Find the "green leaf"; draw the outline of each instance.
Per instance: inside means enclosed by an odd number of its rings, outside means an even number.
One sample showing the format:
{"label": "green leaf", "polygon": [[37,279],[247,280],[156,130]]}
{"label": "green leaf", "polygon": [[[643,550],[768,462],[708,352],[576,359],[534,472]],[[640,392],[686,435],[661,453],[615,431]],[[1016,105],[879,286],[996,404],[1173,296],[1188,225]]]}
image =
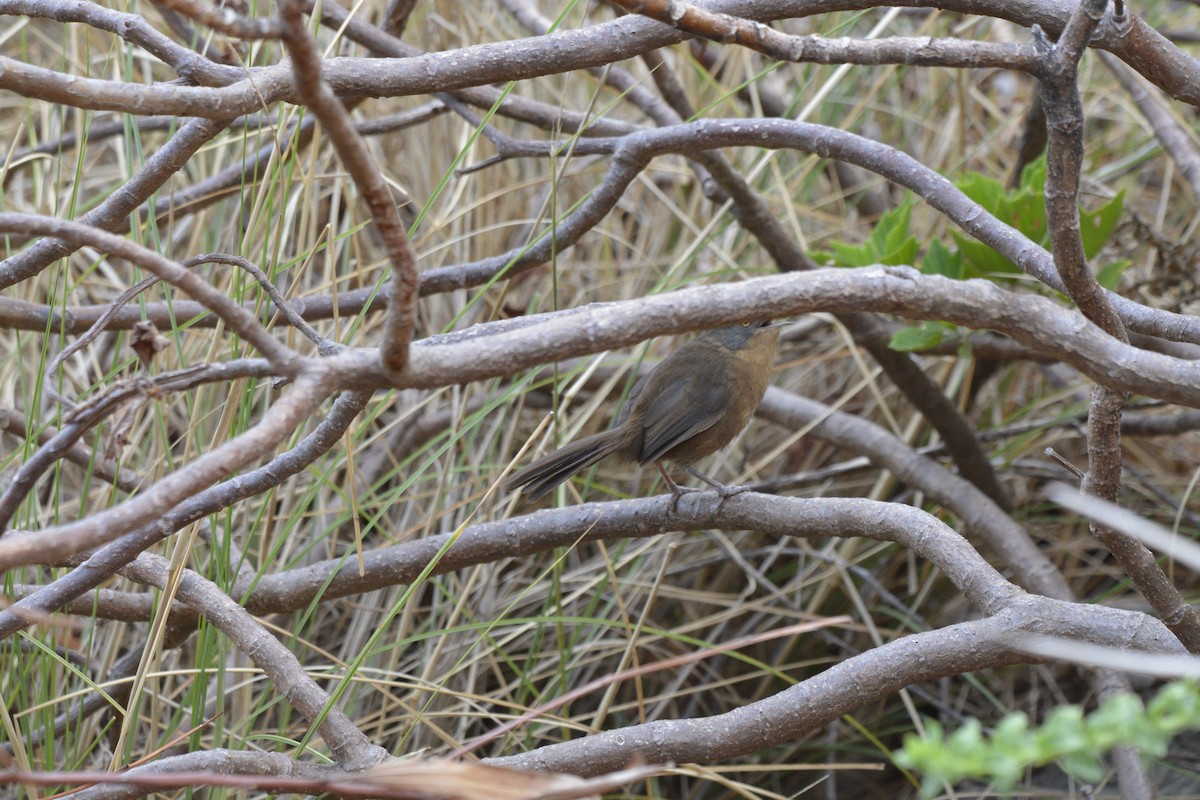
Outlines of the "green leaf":
{"label": "green leaf", "polygon": [[922,273],[932,275],[940,275],[957,280],[961,280],[965,278],[963,258],[960,252],[951,250],[935,239],[929,245],[920,267]]}
{"label": "green leaf", "polygon": [[1174,733],[1200,725],[1200,687],[1195,680],[1182,680],[1165,685],[1147,707],[1147,716],[1154,720],[1162,730]]}
{"label": "green leaf", "polygon": [[1158,721],[1147,714],[1142,702],[1137,696],[1129,694],[1119,694],[1106,701],[1087,721],[1087,734],[1092,743],[1091,751],[1104,751],[1123,743],[1133,744],[1146,755],[1160,757],[1165,756],[1172,732],[1159,729]]}
{"label": "green leaf", "polygon": [[[997,180],[971,172],[957,183],[959,188],[998,219],[1016,229],[1032,241],[1044,247],[1049,246],[1044,194],[1046,164],[1044,158],[1025,166],[1017,189],[1008,190]],[[1017,266],[991,248],[957,233],[952,233],[965,262],[965,271],[970,276],[991,276],[1019,273]],[[1095,215],[1090,229],[1102,234],[1101,243],[1110,235],[1119,213],[1119,202],[1113,210],[1107,206]]]}
{"label": "green leaf", "polygon": [[1003,184],[998,180],[976,172],[971,172],[957,183],[958,188],[971,199],[989,210],[997,208],[1004,197],[1005,191]]}
{"label": "green leaf", "polygon": [[1019,271],[1016,265],[989,246],[952,230],[951,235],[964,262],[964,273],[966,277],[977,277],[1001,274],[1012,274]]}
{"label": "green leaf", "polygon": [[1018,185],[1020,189],[1026,189],[1044,195],[1044,191],[1047,169],[1047,163],[1044,155],[1024,166]]}
{"label": "green leaf", "polygon": [[1067,772],[1085,783],[1096,784],[1103,779],[1105,771],[1098,757],[1089,753],[1074,753],[1058,759],[1060,766]]}
{"label": "green leaf", "polygon": [[1115,290],[1123,273],[1133,262],[1127,259],[1122,259],[1111,263],[1100,269],[1096,274],[1097,281],[1104,289]]}
{"label": "green leaf", "polygon": [[872,231],[871,240],[881,243],[898,234],[903,236],[907,235],[911,217],[912,199],[909,195],[903,203],[883,214]]}
{"label": "green leaf", "polygon": [[834,265],[834,254],[828,250],[812,250],[809,254],[812,259],[819,265]]}
{"label": "green leaf", "polygon": [[1080,218],[1081,234],[1086,257],[1090,259],[1096,255],[1111,236],[1119,222],[1123,207],[1123,199],[1124,191],[1096,210],[1091,212],[1081,211]]}
{"label": "green leaf", "polygon": [[912,203],[911,197],[901,205],[884,214],[876,224],[867,240],[861,244],[851,244],[835,240],[829,242],[829,251],[814,254],[814,258],[825,256],[837,266],[860,267],[878,264],[889,265],[913,265],[919,252],[919,242],[909,232]]}
{"label": "green leaf", "polygon": [[919,243],[909,232],[912,203],[911,198],[906,198],[905,202],[895,209],[884,214],[872,232],[870,241],[880,259],[880,263],[891,265],[913,264],[919,249]]}
{"label": "green leaf", "polygon": [[945,333],[951,326],[943,322],[923,322],[918,325],[903,328],[895,332],[890,339],[889,346],[894,350],[906,352],[927,350],[939,344],[942,340]]}
{"label": "green leaf", "polygon": [[878,261],[880,264],[896,266],[903,265],[911,265],[915,263],[921,246],[915,237],[908,236],[902,242],[896,243],[895,247],[890,247],[882,253]]}
{"label": "green leaf", "polygon": [[988,763],[988,772],[996,786],[1001,792],[1006,792],[1012,789],[1021,777],[1027,765],[1022,759],[1011,754],[994,750]]}
{"label": "green leaf", "polygon": [[[1046,217],[1044,193],[1046,174],[1046,164],[1044,158],[1025,166],[1017,189],[1007,191],[998,180],[972,172],[956,183],[962,191],[998,219],[1016,229],[1032,241],[1048,249],[1050,241]],[[1093,211],[1080,210],[1080,231],[1086,258],[1093,258],[1111,237],[1119,222],[1123,209],[1123,192]],[[1019,273],[1017,266],[990,247],[952,230],[952,235],[963,260],[964,277],[985,277]],[[1114,288],[1127,264],[1119,262],[1102,270],[1098,278],[1103,287]]]}
{"label": "green leaf", "polygon": [[1106,701],[1085,721],[1085,734],[1093,748],[1103,751],[1131,738],[1135,741],[1140,741],[1142,737],[1138,732],[1140,720],[1144,719],[1144,708],[1140,698],[1131,694],[1117,694]]}
{"label": "green leaf", "polygon": [[1005,716],[993,731],[988,764],[988,771],[1001,791],[1006,791],[1012,788],[1035,756],[1036,745],[1029,733],[1029,719],[1023,712],[1016,712]]}
{"label": "green leaf", "polygon": [[854,245],[838,241],[831,241],[830,246],[833,256],[833,263],[838,266],[853,267],[867,266],[874,263],[868,244]]}
{"label": "green leaf", "polygon": [[[1048,241],[1044,199],[1042,188],[1044,181],[1044,163],[1041,171],[1027,169],[1023,174],[1022,186],[1015,190],[1007,192],[999,181],[973,172],[956,184],[962,191],[1001,221],[1015,228],[1031,240],[1044,246]],[[960,234],[951,232],[970,272],[975,276],[1020,273],[1016,265],[990,247]]]}
{"label": "green leaf", "polygon": [[1033,740],[1037,759],[1035,763],[1044,764],[1064,753],[1080,751],[1089,746],[1089,741],[1084,731],[1084,717],[1082,709],[1078,706],[1071,705],[1058,707],[1049,713],[1043,725],[1034,733]]}

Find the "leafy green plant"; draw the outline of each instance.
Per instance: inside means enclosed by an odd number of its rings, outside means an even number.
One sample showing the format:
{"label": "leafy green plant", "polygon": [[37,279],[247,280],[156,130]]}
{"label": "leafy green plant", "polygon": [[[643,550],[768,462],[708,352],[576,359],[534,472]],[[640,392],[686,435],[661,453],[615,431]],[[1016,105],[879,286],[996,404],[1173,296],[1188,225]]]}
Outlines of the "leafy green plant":
{"label": "leafy green plant", "polygon": [[813,258],[818,261],[846,267],[859,267],[879,264],[896,266],[913,264],[919,252],[919,242],[909,231],[913,201],[910,195],[898,207],[883,214],[876,224],[867,240],[860,244],[851,244],[834,240],[830,242],[830,250],[812,252]]}
{"label": "leafy green plant", "polygon": [[[1044,200],[1046,165],[1044,158],[1025,166],[1017,189],[1007,190],[999,180],[977,173],[970,173],[956,184],[962,191],[998,219],[1016,229],[1032,241],[1049,250],[1050,243]],[[1021,273],[1018,267],[991,247],[952,230],[951,235],[963,260],[963,278],[995,277]],[[1086,258],[1094,258],[1111,236],[1119,221],[1123,206],[1123,191],[1094,211],[1080,210],[1080,229]],[[1107,265],[1097,273],[1097,280],[1106,288],[1113,288],[1130,262],[1123,260]]]}
{"label": "leafy green plant", "polygon": [[[814,258],[820,262],[845,267],[913,264],[925,274],[942,276],[958,280],[985,278],[996,281],[1011,280],[1022,271],[1014,264],[990,246],[951,230],[954,250],[937,240],[931,241],[920,259],[920,242],[910,231],[912,200],[910,196],[897,208],[883,215],[866,241],[859,244],[831,241],[827,250],[813,252]],[[1046,219],[1044,194],[1046,174],[1045,160],[1041,159],[1024,168],[1018,187],[1009,190],[997,179],[977,173],[969,173],[956,184],[968,196],[997,218],[1018,230],[1033,242],[1049,249],[1050,240]],[[1123,193],[1119,193],[1094,211],[1080,210],[1080,226],[1085,256],[1094,258],[1113,234],[1123,210]],[[940,343],[947,332],[957,327],[941,321],[928,321],[896,331],[891,340],[892,349],[908,351],[926,350]],[[1114,288],[1130,261],[1118,260],[1105,265],[1097,273],[1097,281],[1105,288]]]}
{"label": "leafy green plant", "polygon": [[898,351],[920,351],[927,350],[939,344],[947,333],[956,330],[958,326],[942,321],[930,320],[911,326],[907,326],[894,332],[888,344],[891,348]]}
{"label": "leafy green plant", "polygon": [[1147,706],[1135,694],[1118,695],[1106,701],[1094,712],[1086,716],[1078,705],[1056,707],[1041,726],[1032,729],[1025,713],[1007,714],[986,738],[978,719],[971,719],[949,736],[938,723],[927,719],[925,735],[907,734],[903,747],[893,757],[898,766],[922,773],[922,791],[926,797],[936,794],[944,784],[953,784],[967,777],[992,782],[1001,793],[1012,789],[1027,769],[1057,762],[1064,770],[1083,781],[1097,784],[1105,775],[1100,758],[1115,746],[1135,746],[1144,756],[1164,757],[1172,737],[1181,731],[1200,729],[1200,684],[1193,680],[1181,680],[1165,685]]}

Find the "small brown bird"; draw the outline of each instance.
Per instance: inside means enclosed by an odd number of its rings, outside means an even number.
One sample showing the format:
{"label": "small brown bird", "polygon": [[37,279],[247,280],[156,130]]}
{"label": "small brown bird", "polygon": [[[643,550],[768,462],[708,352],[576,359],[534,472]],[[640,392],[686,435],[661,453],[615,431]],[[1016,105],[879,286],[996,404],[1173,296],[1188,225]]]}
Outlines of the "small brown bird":
{"label": "small brown bird", "polygon": [[660,464],[666,458],[717,490],[725,498],[744,491],[745,487],[724,485],[694,470],[690,464],[724,447],[745,427],[765,392],[780,333],[779,327],[764,322],[731,326],[703,332],[670,355],[634,386],[624,412],[611,429],[573,442],[514,473],[504,483],[505,492],[521,488],[530,499],[537,500],[577,472],[610,455],[642,465],[653,461],[666,481],[676,501],[684,492]]}

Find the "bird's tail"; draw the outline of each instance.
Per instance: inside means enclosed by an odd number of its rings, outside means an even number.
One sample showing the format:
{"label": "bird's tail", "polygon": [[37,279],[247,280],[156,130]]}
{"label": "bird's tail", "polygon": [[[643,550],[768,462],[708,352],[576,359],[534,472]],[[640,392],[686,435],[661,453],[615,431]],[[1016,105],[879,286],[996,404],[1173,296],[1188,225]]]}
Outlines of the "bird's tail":
{"label": "bird's tail", "polygon": [[523,493],[532,500],[538,499],[579,471],[620,450],[626,443],[626,433],[618,428],[592,435],[571,443],[519,470],[505,480],[503,488],[507,493],[524,486]]}

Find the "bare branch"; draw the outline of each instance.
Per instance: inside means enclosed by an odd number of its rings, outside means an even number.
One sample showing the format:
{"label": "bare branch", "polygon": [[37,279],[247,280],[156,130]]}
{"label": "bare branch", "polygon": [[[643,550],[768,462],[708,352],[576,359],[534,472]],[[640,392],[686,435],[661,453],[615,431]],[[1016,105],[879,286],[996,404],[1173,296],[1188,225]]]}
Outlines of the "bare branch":
{"label": "bare branch", "polygon": [[[1047,628],[1076,639],[1103,640],[1123,649],[1133,647],[1155,653],[1181,653],[1177,642],[1163,638],[1161,629],[1149,637],[1134,633],[1141,643],[1132,644],[1128,627],[1107,609],[1091,605],[1071,605],[1048,599],[1030,597],[996,615],[894,640],[865,653],[842,661],[818,675],[770,697],[715,716],[682,720],[661,720],[599,733],[509,756],[488,759],[484,762],[517,768],[565,771],[583,775],[598,774],[637,756],[652,761],[706,762],[716,758],[731,758],[789,742],[837,718],[911,684],[981,669],[1026,662],[1028,657],[1009,641],[1011,631],[1044,633]],[[771,725],[760,724],[763,719],[773,720]],[[1096,613],[1109,618],[1103,624]]]}
{"label": "bare branch", "polygon": [[796,36],[783,34],[758,21],[710,11],[683,0],[613,0],[615,4],[631,12],[643,15],[690,35],[724,44],[734,44],[754,50],[779,60],[799,63],[934,66],[974,69],[981,68],[999,68],[1033,72],[1038,68],[1039,60],[1033,46],[961,41],[957,39],[913,38],[897,37],[868,41],[846,39],[832,40],[818,35]]}
{"label": "bare branch", "polygon": [[[173,175],[180,170],[197,151],[227,126],[229,118],[189,121],[138,170],[134,177],[77,220],[77,224],[93,226],[106,230],[128,230],[129,216]],[[0,262],[0,288],[6,288],[35,275],[55,260],[72,252],[72,248],[60,238],[47,238],[36,243],[27,250]],[[14,232],[27,232],[22,228],[14,228]]]}
{"label": "bare branch", "polygon": [[36,533],[10,533],[0,540],[0,564],[5,569],[19,564],[50,563],[116,539],[164,514],[183,500],[224,477],[237,468],[270,451],[322,402],[332,388],[327,377],[303,374],[266,413],[256,427],[201,456],[189,464],[186,469],[164,478],[144,493],[113,508],[92,515],[78,522],[43,529]]}
{"label": "bare branch", "polygon": [[281,0],[280,7],[283,26],[283,39],[291,56],[301,99],[318,117],[367,204],[389,255],[393,275],[388,314],[381,345],[382,366],[389,374],[398,374],[406,366],[414,321],[418,282],[415,258],[389,191],[362,139],[355,129],[349,115],[322,78],[321,60],[304,25],[299,0]]}
{"label": "bare branch", "polygon": [[[232,640],[272,681],[277,689],[320,733],[335,759],[344,769],[357,770],[382,762],[388,757],[387,752],[370,742],[333,701],[331,697],[308,676],[303,666],[293,653],[251,617],[249,613],[211,582],[190,570],[184,570],[175,589],[175,597],[202,613],[209,622]],[[144,553],[125,569],[127,574],[165,590],[173,580],[166,559]]]}
{"label": "bare branch", "polygon": [[161,516],[126,536],[102,546],[77,565],[71,572],[0,611],[0,640],[30,625],[28,612],[47,613],[56,610],[114,575],[148,548],[186,526],[229,507],[244,499],[265,492],[298,473],[334,447],[366,404],[370,394],[363,392],[347,392],[338,397],[327,416],[315,430],[290,450],[276,457],[264,465],[243,475],[236,481],[226,481],[194,494]]}
{"label": "bare branch", "polygon": [[[1096,382],[1116,390],[1131,391],[1193,407],[1200,407],[1200,380],[1194,362],[1136,348],[1113,339],[1077,313],[1065,309],[1047,298],[1009,292],[987,281],[959,281],[921,274],[906,267],[874,267],[855,269],[833,269],[749,279],[738,283],[701,287],[629,301],[594,304],[562,313],[523,318],[515,323],[480,324],[464,334],[438,336],[415,343],[409,368],[392,384],[373,363],[374,351],[353,351],[324,360],[323,367],[369,386],[389,385],[427,388],[510,374],[538,364],[625,346],[659,335],[812,312],[879,311],[911,319],[939,319],[974,329],[993,329],[1034,350],[1070,364]],[[477,348],[481,337],[487,337],[489,360],[481,364]]]}

